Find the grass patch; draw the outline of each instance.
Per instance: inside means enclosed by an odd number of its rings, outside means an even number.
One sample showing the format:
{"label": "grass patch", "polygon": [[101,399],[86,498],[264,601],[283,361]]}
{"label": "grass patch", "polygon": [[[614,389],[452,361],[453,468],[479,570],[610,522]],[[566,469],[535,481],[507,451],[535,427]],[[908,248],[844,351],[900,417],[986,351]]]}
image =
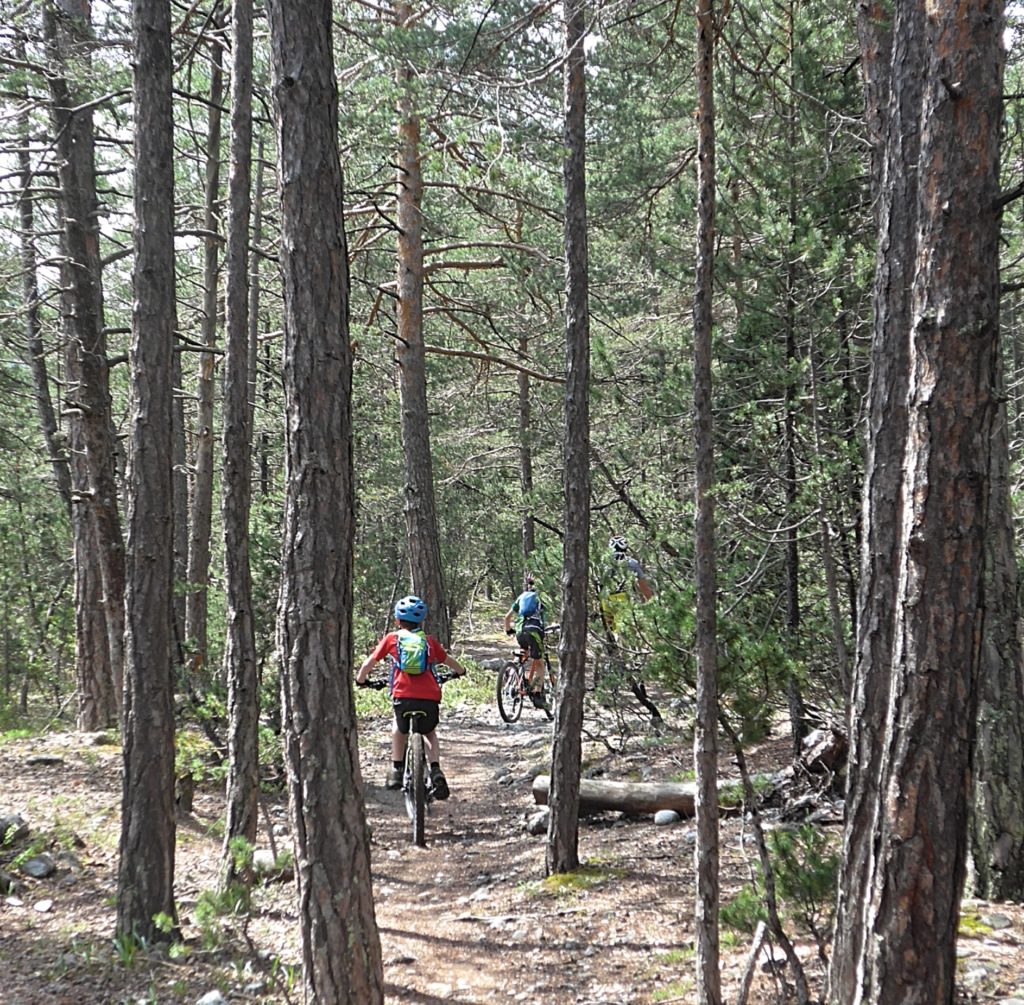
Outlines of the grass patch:
{"label": "grass patch", "polygon": [[679,1000],[685,995],[689,994],[693,989],[693,982],[689,981],[683,981],[681,982],[675,982],[653,992],[651,999],[652,1003]]}
{"label": "grass patch", "polygon": [[969,913],[961,916],[958,923],[958,935],[967,938],[983,938],[993,933],[992,927],[983,923],[978,915],[973,913]]}
{"label": "grass patch", "polygon": [[553,874],[542,880],[526,884],[524,891],[527,895],[565,898],[578,895],[613,879],[621,879],[625,874],[625,870],[587,863],[574,872]]}

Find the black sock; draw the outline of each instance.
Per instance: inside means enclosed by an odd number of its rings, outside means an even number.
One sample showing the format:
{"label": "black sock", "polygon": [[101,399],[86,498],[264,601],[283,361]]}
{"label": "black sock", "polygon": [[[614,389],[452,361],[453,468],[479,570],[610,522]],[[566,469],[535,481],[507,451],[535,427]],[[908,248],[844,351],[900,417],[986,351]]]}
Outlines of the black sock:
{"label": "black sock", "polygon": [[430,762],[430,767],[432,771],[440,770],[439,762]]}
{"label": "black sock", "polygon": [[393,761],[393,765],[394,769],[398,770],[402,770],[404,766],[404,761]]}

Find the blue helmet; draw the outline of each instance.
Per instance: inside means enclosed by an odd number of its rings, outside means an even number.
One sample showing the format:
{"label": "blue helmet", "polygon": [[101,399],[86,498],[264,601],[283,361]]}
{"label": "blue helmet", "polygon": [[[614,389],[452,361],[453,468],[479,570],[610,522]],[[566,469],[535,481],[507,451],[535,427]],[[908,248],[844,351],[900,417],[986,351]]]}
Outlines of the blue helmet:
{"label": "blue helmet", "polygon": [[428,610],[426,603],[416,595],[409,595],[397,601],[394,608],[394,617],[398,620],[419,624],[426,618]]}

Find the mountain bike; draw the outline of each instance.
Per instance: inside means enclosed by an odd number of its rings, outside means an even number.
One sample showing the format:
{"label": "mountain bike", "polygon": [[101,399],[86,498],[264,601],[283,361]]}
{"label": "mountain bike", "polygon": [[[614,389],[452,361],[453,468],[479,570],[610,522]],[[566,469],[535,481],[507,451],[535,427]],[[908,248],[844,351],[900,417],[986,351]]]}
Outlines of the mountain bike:
{"label": "mountain bike", "polygon": [[[514,723],[520,718],[524,702],[527,695],[527,670],[530,660],[528,651],[518,647],[499,672],[496,687],[496,694],[499,713],[504,721],[510,724]],[[552,705],[555,683],[555,676],[550,661],[548,646],[545,644],[543,655],[544,665],[538,698],[533,699],[534,706],[542,710],[549,721],[553,718]],[[555,624],[544,628],[544,637],[557,632],[559,625]]]}
{"label": "mountain bike", "polygon": [[[426,818],[429,804],[435,799],[424,737],[421,731],[422,720],[427,714],[421,710],[411,710],[404,713],[410,725],[406,747],[402,786],[406,809],[411,825],[412,842],[420,847],[426,847]],[[373,678],[366,681],[362,686],[374,689],[388,688],[388,679]],[[441,686],[458,675],[447,671],[438,671],[434,675]]]}

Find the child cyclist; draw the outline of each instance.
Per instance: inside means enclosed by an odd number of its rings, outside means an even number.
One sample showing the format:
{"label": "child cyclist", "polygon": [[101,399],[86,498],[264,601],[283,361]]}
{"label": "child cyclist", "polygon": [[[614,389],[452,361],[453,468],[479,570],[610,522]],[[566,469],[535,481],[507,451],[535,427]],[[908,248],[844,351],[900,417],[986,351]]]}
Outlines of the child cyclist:
{"label": "child cyclist", "polygon": [[514,601],[504,617],[504,627],[507,635],[515,635],[518,643],[530,659],[526,675],[527,690],[534,705],[541,708],[544,703],[542,689],[544,677],[543,650],[544,645],[545,609],[537,591],[534,578],[528,576],[524,583],[524,590]]}
{"label": "child cyclist", "polygon": [[450,667],[459,677],[467,671],[436,639],[426,634],[422,626],[427,614],[427,604],[420,598],[411,594],[397,601],[393,612],[398,629],[383,636],[357,671],[356,682],[359,686],[365,683],[371,669],[382,659],[388,658],[391,664],[390,691],[395,715],[391,744],[392,767],[387,776],[386,787],[393,790],[401,788],[405,753],[410,722],[405,712],[420,711],[426,713],[423,732],[431,773],[431,781],[434,797],[439,800],[448,799],[449,791],[446,779],[440,767],[440,748],[436,730],[439,720],[441,689],[435,675],[435,666],[442,665]]}

